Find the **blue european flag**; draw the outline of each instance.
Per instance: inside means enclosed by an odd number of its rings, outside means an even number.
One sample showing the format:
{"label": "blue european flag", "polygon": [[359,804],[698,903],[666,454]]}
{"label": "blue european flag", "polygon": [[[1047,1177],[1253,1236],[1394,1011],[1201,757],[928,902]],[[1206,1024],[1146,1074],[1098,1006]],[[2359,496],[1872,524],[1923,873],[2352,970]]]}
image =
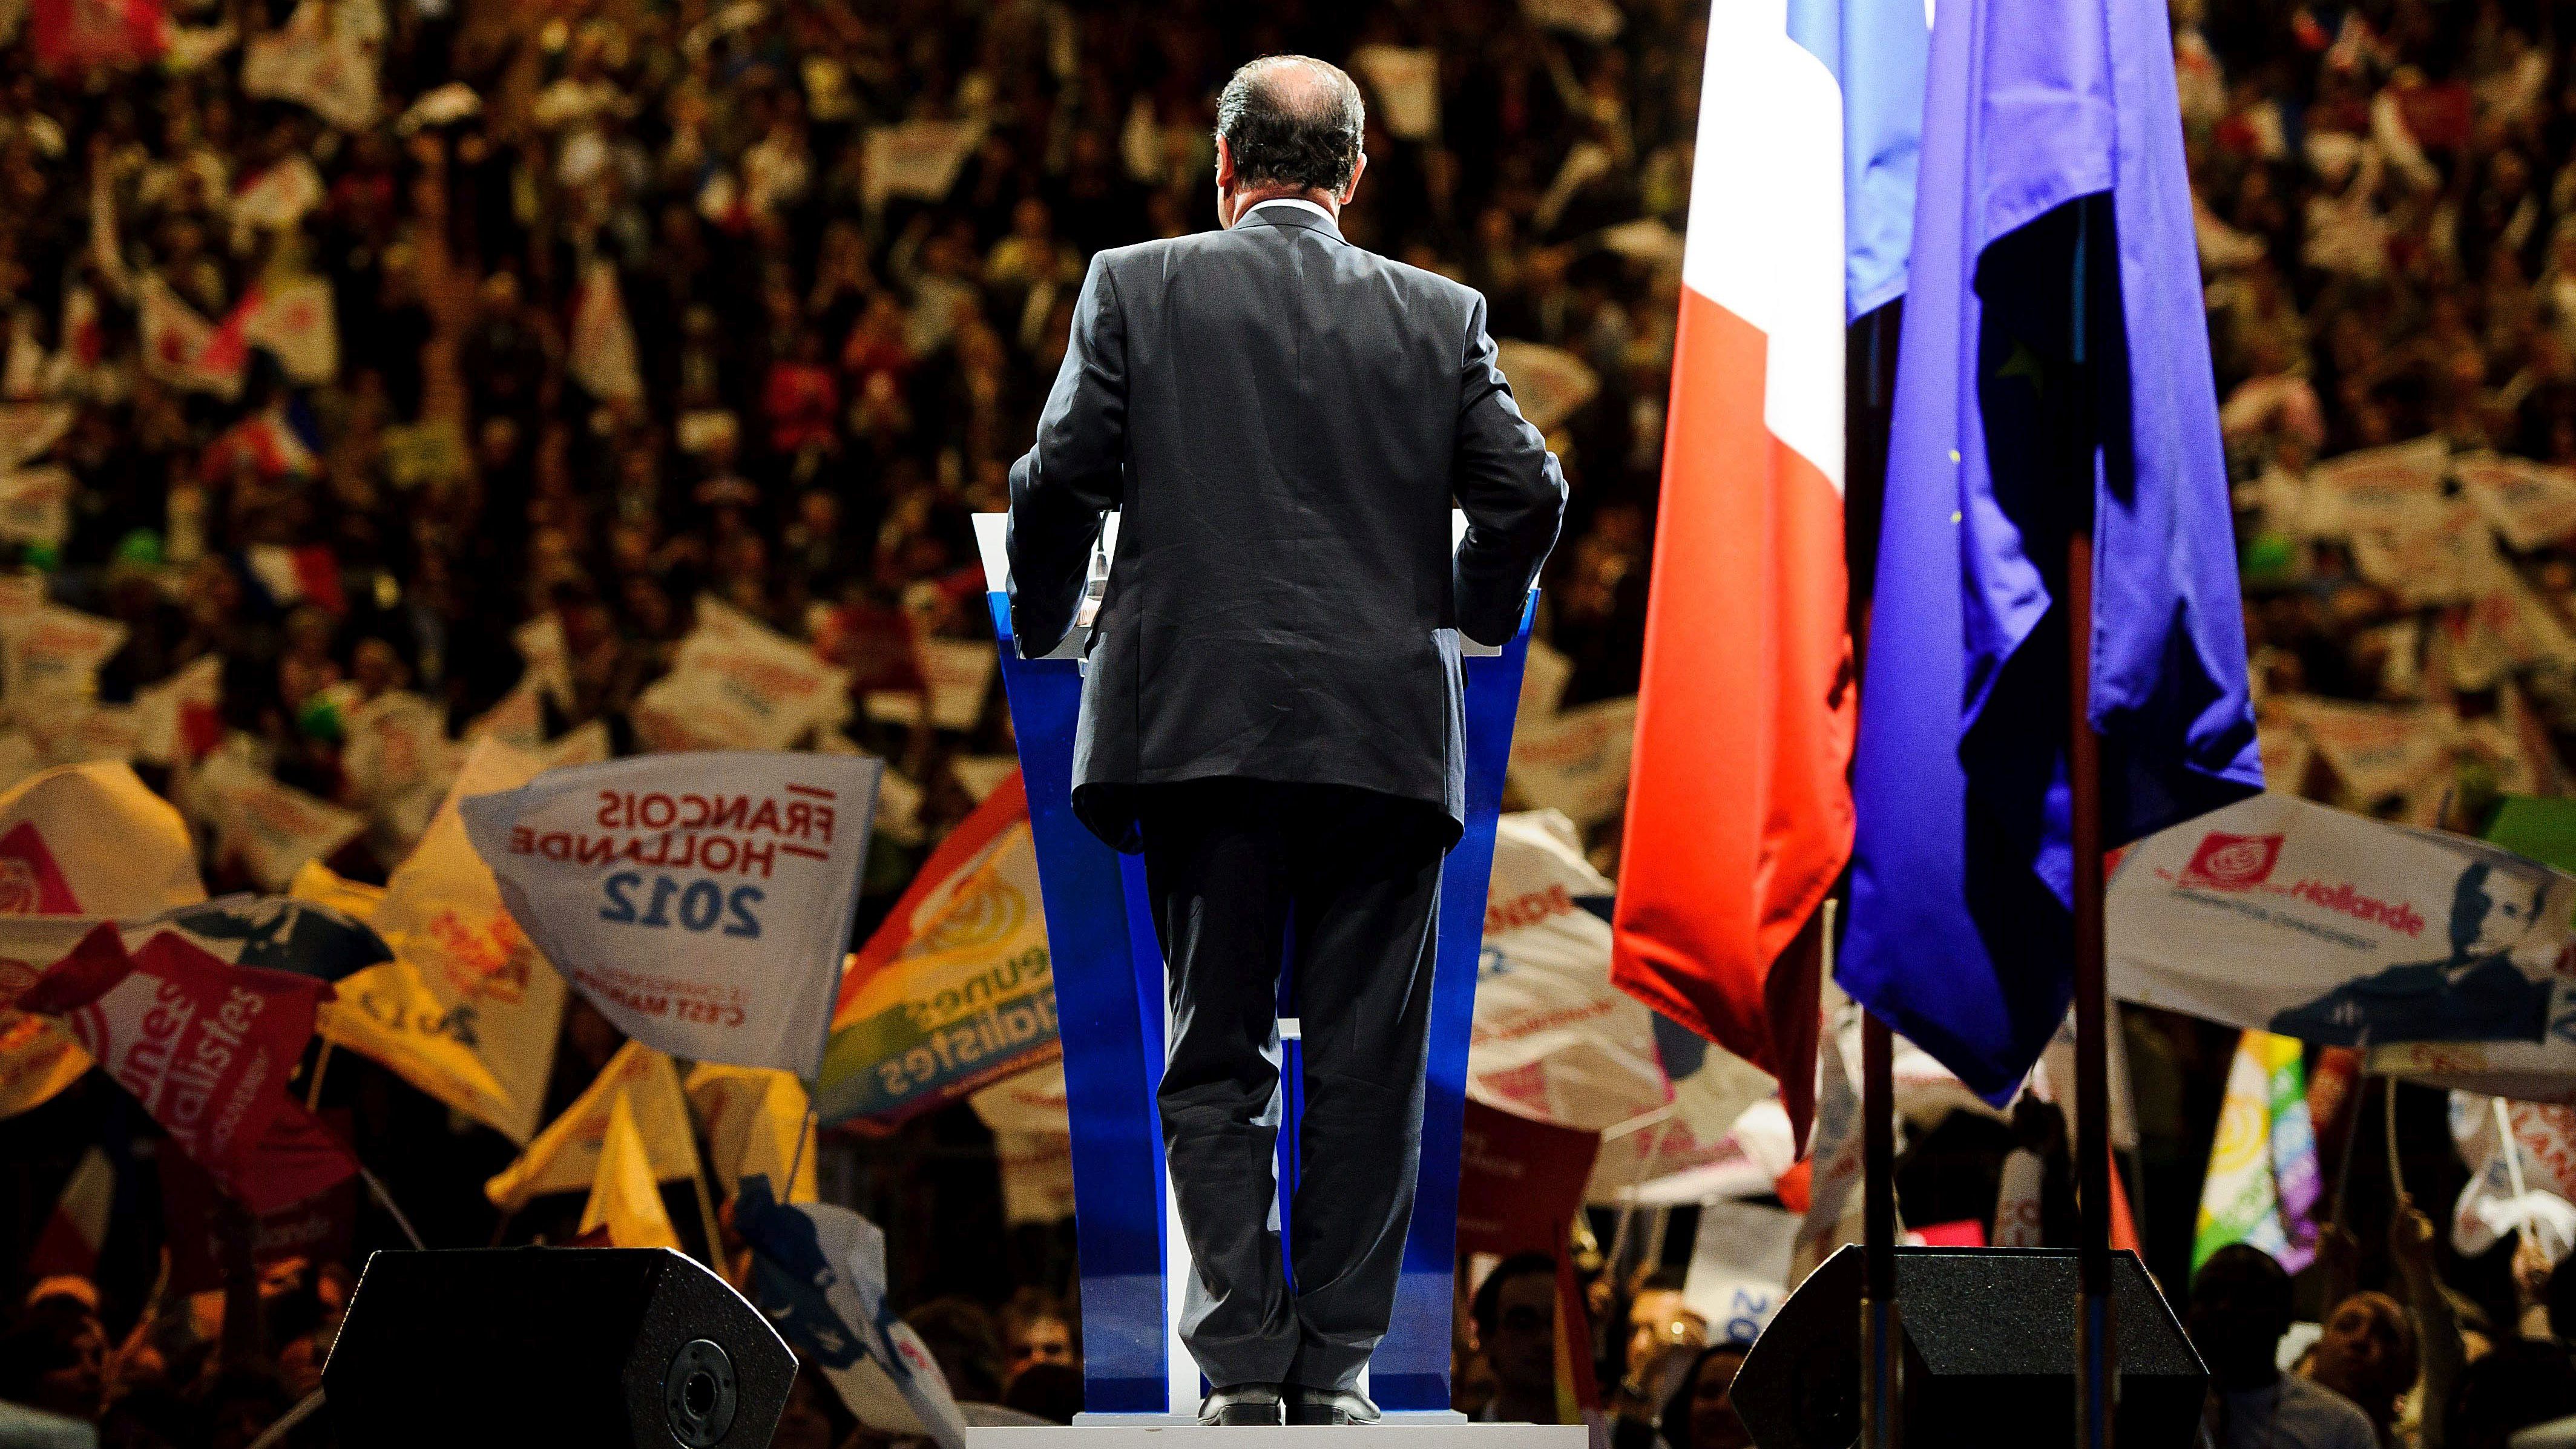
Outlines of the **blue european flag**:
{"label": "blue european flag", "polygon": [[1848,991],[1994,1101],[2010,1095],[2064,1017],[2072,991],[2065,564],[2069,533],[2089,506],[2094,537],[2089,716],[2104,738],[2104,831],[2113,847],[2261,788],[2227,493],[2163,0],[1941,0],[1931,37],[1918,188],[1871,636],[1862,687],[1855,785],[1858,818],[1850,928],[1836,974]]}

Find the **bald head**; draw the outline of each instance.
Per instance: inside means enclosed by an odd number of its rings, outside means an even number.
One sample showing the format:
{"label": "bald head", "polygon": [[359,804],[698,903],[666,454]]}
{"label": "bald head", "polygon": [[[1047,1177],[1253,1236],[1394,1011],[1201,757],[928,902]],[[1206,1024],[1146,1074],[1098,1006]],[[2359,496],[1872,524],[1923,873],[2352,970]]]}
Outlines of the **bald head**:
{"label": "bald head", "polygon": [[1266,56],[1244,65],[1230,78],[1219,99],[1216,132],[1230,152],[1238,186],[1245,190],[1273,188],[1297,192],[1320,191],[1338,196],[1348,190],[1361,164],[1365,111],[1359,89],[1341,68],[1307,56]]}

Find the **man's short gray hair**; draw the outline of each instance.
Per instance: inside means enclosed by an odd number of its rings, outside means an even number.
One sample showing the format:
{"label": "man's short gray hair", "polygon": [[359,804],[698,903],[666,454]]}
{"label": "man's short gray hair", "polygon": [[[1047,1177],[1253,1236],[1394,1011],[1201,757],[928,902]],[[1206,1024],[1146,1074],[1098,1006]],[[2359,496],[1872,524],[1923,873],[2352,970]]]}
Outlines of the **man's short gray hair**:
{"label": "man's short gray hair", "polygon": [[1236,70],[1219,97],[1216,134],[1227,143],[1240,181],[1247,186],[1281,185],[1339,193],[1352,182],[1362,153],[1365,119],[1362,93],[1347,73],[1326,61],[1299,55],[1263,56]]}

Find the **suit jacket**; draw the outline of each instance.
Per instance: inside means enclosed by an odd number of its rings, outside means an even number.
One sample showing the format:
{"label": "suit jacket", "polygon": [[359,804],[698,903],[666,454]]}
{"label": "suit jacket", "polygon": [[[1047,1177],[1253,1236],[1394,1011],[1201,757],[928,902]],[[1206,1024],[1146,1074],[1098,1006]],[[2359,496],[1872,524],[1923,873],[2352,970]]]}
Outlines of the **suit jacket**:
{"label": "suit jacket", "polygon": [[[1025,655],[1050,653],[1071,627],[1103,512],[1122,510],[1116,555],[1089,645],[1075,753],[1075,810],[1098,835],[1121,850],[1137,850],[1133,786],[1223,776],[1359,787],[1435,805],[1464,827],[1460,631],[1485,644],[1508,640],[1561,521],[1567,489],[1557,462],[1515,404],[1486,330],[1486,300],[1474,290],[1358,248],[1317,212],[1274,204],[1229,229],[1101,252],[1092,261],[1033,447],[1011,470],[1012,627]],[[1449,511],[1454,497],[1470,527],[1453,556]]]}

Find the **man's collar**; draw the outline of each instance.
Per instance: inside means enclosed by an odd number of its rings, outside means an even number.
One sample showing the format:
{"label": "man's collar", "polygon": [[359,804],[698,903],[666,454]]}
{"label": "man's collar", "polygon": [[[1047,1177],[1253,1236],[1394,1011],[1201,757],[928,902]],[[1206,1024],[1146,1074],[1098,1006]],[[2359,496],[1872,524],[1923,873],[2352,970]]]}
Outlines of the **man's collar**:
{"label": "man's collar", "polygon": [[1334,219],[1330,212],[1319,204],[1303,198],[1293,197],[1275,197],[1256,203],[1246,214],[1256,214],[1265,208],[1284,207],[1302,209],[1331,223]]}
{"label": "man's collar", "polygon": [[1238,216],[1235,226],[1257,225],[1321,231],[1340,240],[1341,232],[1332,213],[1319,204],[1298,197],[1276,197],[1257,203]]}

